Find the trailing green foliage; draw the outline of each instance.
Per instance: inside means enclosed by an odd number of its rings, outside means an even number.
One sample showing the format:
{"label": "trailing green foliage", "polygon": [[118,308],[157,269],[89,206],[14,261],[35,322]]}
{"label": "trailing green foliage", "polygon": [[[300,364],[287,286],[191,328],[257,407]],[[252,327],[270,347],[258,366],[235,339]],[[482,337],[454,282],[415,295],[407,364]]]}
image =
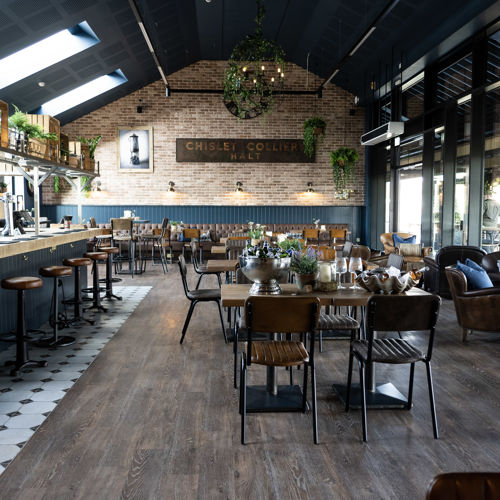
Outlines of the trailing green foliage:
{"label": "trailing green foliage", "polygon": [[97,146],[99,143],[102,137],[102,135],[98,134],[100,135],[90,138],[78,137],[78,141],[82,142],[81,143],[89,146],[89,151],[90,159],[95,159],[95,153]]}
{"label": "trailing green foliage", "polygon": [[[303,135],[304,152],[308,157],[313,158],[315,151],[315,144],[324,138],[325,131],[326,127],[326,123],[324,119],[320,117],[314,117],[305,121],[303,127],[304,132]],[[320,133],[318,136],[315,130],[320,129]]]}
{"label": "trailing green foliage", "polygon": [[355,149],[343,147],[331,152],[330,157],[330,161],[333,171],[333,177],[336,189],[338,190],[342,190],[346,189],[347,184],[354,172],[354,167],[359,158],[359,154]]}
{"label": "trailing green foliage", "polygon": [[30,124],[28,120],[27,114],[21,111],[17,106],[13,104],[15,111],[15,113],[9,117],[9,126],[15,129],[19,132],[24,132],[25,136],[27,137],[51,140],[57,140],[58,138],[57,134],[53,133],[45,133],[42,128],[39,124]]}

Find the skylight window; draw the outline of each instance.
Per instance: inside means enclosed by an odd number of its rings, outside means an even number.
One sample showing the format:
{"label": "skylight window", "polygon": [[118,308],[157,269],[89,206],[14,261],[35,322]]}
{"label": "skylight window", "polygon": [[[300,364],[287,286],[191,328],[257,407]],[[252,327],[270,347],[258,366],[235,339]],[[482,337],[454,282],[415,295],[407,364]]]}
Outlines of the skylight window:
{"label": "skylight window", "polygon": [[85,20],[71,28],[60,31],[44,39],[14,53],[0,60],[0,89],[4,88],[10,85],[57,63],[99,43],[100,41]]}
{"label": "skylight window", "polygon": [[40,114],[47,114],[53,116],[57,115],[114,88],[126,82],[127,79],[121,70],[119,69],[111,73],[97,78],[89,82],[63,94],[43,104],[37,112]]}

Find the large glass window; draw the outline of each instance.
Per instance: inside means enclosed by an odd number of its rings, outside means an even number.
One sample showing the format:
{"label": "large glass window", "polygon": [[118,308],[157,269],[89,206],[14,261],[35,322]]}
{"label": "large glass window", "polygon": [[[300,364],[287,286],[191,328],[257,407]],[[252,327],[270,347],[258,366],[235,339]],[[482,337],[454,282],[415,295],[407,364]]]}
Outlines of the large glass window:
{"label": "large glass window", "polygon": [[487,82],[490,83],[496,82],[500,77],[500,31],[498,31],[490,36],[488,40],[487,70]]}
{"label": "large glass window", "polygon": [[472,88],[472,54],[468,54],[468,55],[452,64],[439,72],[437,76],[437,96],[436,94],[437,103],[445,102],[457,96],[465,93]]}
{"label": "large glass window", "polygon": [[397,227],[397,231],[415,234],[418,242],[421,236],[422,190],[422,166],[423,136],[421,135],[403,141],[400,146],[400,163],[401,167],[397,170],[397,190],[398,194]]}
{"label": "large glass window", "polygon": [[484,156],[484,177],[483,208],[482,231],[482,246],[487,252],[498,251],[500,243],[500,118],[500,87],[486,93],[485,120]]}
{"label": "large glass window", "polygon": [[444,166],[443,159],[444,129],[440,128],[434,131],[433,146],[434,151],[433,158],[433,187],[432,210],[432,245],[435,251],[436,250],[442,247],[442,222],[443,200],[443,180]]}
{"label": "large glass window", "polygon": [[469,100],[457,106],[457,122],[458,126],[457,135],[457,146],[455,176],[454,222],[453,242],[457,245],[466,245],[468,240],[468,217],[469,195],[470,148],[471,108],[471,101]]}
{"label": "large glass window", "polygon": [[386,171],[385,194],[385,232],[391,232],[391,226],[390,222],[391,218],[391,204],[392,200],[391,191],[392,193],[391,184],[391,151],[390,146],[386,151]]}
{"label": "large glass window", "polygon": [[423,73],[402,85],[402,118],[404,121],[417,117],[423,113],[424,109],[424,75]]}

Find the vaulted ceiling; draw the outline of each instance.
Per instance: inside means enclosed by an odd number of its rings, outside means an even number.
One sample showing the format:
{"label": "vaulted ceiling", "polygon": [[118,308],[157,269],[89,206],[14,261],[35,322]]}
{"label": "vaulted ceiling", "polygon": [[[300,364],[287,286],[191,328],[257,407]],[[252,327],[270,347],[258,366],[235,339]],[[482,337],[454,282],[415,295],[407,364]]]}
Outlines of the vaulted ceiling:
{"label": "vaulted ceiling", "polygon": [[[100,76],[121,69],[127,82],[59,115],[62,124],[71,121],[158,79],[159,73],[140,30],[128,0],[0,0],[0,59],[63,29],[71,27],[85,20],[100,40],[98,44],[33,75],[0,90],[0,99],[15,104],[25,111],[35,110],[43,103]],[[500,2],[493,0],[453,0],[437,2],[433,0],[399,0],[389,14],[377,24],[374,32],[346,62],[332,81],[364,99],[367,95],[369,80],[384,81],[396,71],[400,61],[407,67],[423,58],[435,47],[453,35],[455,46],[500,16]],[[227,59],[236,43],[247,34],[253,32],[256,9],[255,0],[136,0],[137,7],[165,73],[170,74],[201,59]],[[288,60],[310,70],[326,79],[390,2],[390,0],[265,0],[264,35],[275,40],[285,49]],[[41,81],[46,82],[43,88],[37,84]]]}

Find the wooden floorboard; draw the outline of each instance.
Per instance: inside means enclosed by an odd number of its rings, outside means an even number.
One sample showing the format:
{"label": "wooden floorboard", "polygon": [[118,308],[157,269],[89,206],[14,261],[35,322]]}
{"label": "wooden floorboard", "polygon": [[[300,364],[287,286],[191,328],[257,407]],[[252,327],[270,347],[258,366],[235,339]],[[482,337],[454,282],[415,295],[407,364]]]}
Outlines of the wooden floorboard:
{"label": "wooden floorboard", "polygon": [[[0,499],[68,499],[155,498],[162,499],[264,498],[423,499],[428,484],[438,472],[500,470],[499,398],[500,334],[475,334],[463,345],[451,301],[444,301],[437,330],[433,362],[440,440],[433,439],[424,365],[416,367],[413,410],[368,411],[368,444],[361,443],[360,411],[346,413],[331,388],[332,383],[346,381],[348,341],[325,341],[325,352],[318,356],[317,376],[318,392],[319,446],[313,444],[310,413],[248,415],[247,446],[241,446],[237,391],[232,388],[232,346],[224,344],[215,304],[198,304],[183,345],[179,345],[181,329],[189,305],[184,296],[177,267],[172,265],[166,277],[157,268],[124,283],[154,285],[152,290],[0,477]],[[409,367],[382,367],[378,372],[378,379],[389,378],[406,394]],[[253,367],[250,383],[265,380],[258,367]],[[425,339],[412,335],[412,339],[423,346]],[[204,286],[215,285],[215,280],[208,278]],[[286,384],[286,372],[279,374]]]}

